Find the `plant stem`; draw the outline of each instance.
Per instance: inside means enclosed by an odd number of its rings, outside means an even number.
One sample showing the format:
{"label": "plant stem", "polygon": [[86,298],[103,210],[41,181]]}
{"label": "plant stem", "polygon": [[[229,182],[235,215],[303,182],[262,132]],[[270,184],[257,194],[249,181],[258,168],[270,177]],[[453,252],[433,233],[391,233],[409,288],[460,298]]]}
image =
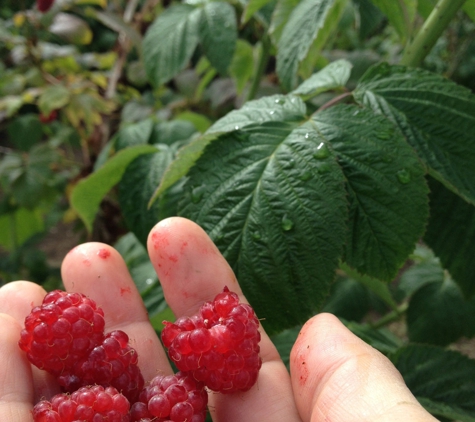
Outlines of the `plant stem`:
{"label": "plant stem", "polygon": [[254,99],[260,85],[261,80],[264,73],[266,69],[270,54],[269,51],[271,46],[270,43],[270,39],[266,33],[261,40],[261,50],[260,54],[257,68],[253,78],[253,80],[247,96],[247,101]]}
{"label": "plant stem", "polygon": [[375,329],[383,327],[392,322],[399,320],[402,315],[407,311],[408,307],[408,303],[404,303],[398,307],[397,310],[394,310],[385,315],[380,319],[371,325]]}
{"label": "plant stem", "polygon": [[405,48],[400,64],[413,67],[420,66],[425,58],[457,12],[467,0],[439,0],[419,31],[412,42]]}

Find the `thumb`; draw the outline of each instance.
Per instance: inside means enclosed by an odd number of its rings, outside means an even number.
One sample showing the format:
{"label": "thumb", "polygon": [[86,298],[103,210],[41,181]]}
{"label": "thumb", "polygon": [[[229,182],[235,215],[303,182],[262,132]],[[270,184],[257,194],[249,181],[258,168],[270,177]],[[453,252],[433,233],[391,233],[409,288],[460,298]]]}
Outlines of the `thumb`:
{"label": "thumb", "polygon": [[300,416],[304,422],[330,421],[335,422],[394,422],[404,420],[420,422],[432,422],[437,420],[426,412],[406,386],[399,372],[387,358],[350,332],[335,316],[328,314],[319,314],[307,322],[303,327],[291,352],[290,364],[293,392]]}

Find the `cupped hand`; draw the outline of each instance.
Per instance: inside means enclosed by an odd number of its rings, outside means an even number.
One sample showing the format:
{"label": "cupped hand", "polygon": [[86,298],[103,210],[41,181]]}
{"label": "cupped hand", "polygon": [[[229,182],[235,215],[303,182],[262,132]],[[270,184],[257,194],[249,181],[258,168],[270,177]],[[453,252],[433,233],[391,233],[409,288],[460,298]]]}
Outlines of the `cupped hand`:
{"label": "cupped hand", "polygon": [[[322,421],[341,422],[394,422],[404,420],[426,422],[437,421],[422,408],[405,385],[400,374],[384,356],[355,336],[332,315],[320,314],[307,321],[301,331],[291,352],[289,374],[270,338],[262,330],[261,355],[263,362],[256,385],[248,392],[226,395],[211,392],[209,399],[209,410],[214,422],[318,422]],[[62,277],[66,290],[83,293],[95,300],[104,309],[107,332],[117,328],[126,332],[139,357],[139,365],[146,381],[151,380],[156,374],[172,374],[165,352],[150,323],[145,307],[122,258],[111,246],[98,243],[86,243],[75,248],[66,255],[62,265]],[[160,222],[151,231],[148,241],[148,249],[151,261],[161,282],[167,302],[177,317],[195,314],[204,301],[211,300],[226,285],[245,301],[237,281],[230,267],[205,232],[192,221],[175,217]],[[40,305],[46,292],[37,284],[18,280],[0,288],[0,422],[32,422],[31,409],[40,398],[50,398],[60,390],[52,376],[31,366],[18,346],[19,334],[26,316],[35,305]]]}

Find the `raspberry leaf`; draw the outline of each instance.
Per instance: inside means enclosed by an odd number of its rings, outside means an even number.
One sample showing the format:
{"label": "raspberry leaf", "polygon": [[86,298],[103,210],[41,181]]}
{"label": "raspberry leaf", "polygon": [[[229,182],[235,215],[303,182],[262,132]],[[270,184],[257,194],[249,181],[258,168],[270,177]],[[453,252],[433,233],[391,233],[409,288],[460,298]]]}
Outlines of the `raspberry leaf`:
{"label": "raspberry leaf", "polygon": [[214,142],[210,143],[189,173],[184,200],[180,204],[180,214],[193,219],[208,232],[235,271],[248,298],[267,329],[277,331],[303,322],[321,306],[333,279],[345,236],[345,223],[347,212],[343,175],[331,149],[309,123],[296,128],[290,124],[270,122],[221,135]]}
{"label": "raspberry leaf", "polygon": [[198,36],[200,17],[202,10],[185,4],[177,4],[170,7],[157,18],[147,31],[143,41],[143,50],[145,62],[145,67],[147,75],[152,84],[157,87],[167,82],[186,66],[192,55],[199,41],[199,34]]}
{"label": "raspberry leaf", "polygon": [[424,239],[440,259],[444,267],[448,269],[452,276],[467,298],[473,297],[475,293],[475,282],[474,278],[475,268],[475,260],[473,260],[473,252],[475,248],[475,207],[461,198],[433,179],[429,179],[431,191],[430,197],[431,211],[427,229]]}
{"label": "raspberry leaf", "polygon": [[221,74],[225,74],[232,60],[236,45],[237,35],[236,13],[234,8],[228,3],[216,1],[218,2],[206,2],[202,10],[199,28],[200,43],[206,56],[214,68]]}
{"label": "raspberry leaf", "polygon": [[354,93],[355,99],[359,102],[386,116],[398,126],[428,168],[430,174],[455,193],[475,205],[475,168],[472,164],[475,159],[475,139],[472,134],[475,123],[475,97],[468,89],[456,84],[441,76],[424,70],[407,68],[402,66],[392,66],[384,63],[371,67],[363,77]]}
{"label": "raspberry leaf", "polygon": [[475,421],[475,380],[475,361],[457,352],[431,346],[412,344],[400,349],[389,357],[402,375],[410,390],[427,410],[436,416],[467,422]]}
{"label": "raspberry leaf", "polygon": [[339,105],[315,114],[313,121],[322,137],[328,141],[337,154],[339,163],[346,177],[350,211],[349,228],[344,256],[347,264],[362,273],[383,280],[391,280],[423,233],[428,215],[428,190],[424,177],[424,170],[412,148],[406,143],[402,135],[389,120],[375,114],[369,110],[351,106]]}

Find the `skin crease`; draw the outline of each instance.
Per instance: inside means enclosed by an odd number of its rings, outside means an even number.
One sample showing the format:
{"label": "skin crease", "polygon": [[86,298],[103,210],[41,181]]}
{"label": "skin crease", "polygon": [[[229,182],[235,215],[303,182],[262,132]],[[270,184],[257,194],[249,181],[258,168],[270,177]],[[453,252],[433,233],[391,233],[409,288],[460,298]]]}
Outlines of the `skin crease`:
{"label": "skin crease", "polygon": [[[398,422],[402,420],[421,422],[437,421],[420,406],[404,384],[399,373],[385,357],[352,334],[332,315],[320,314],[308,321],[301,330],[291,354],[291,378],[270,339],[262,330],[261,353],[263,365],[256,385],[249,392],[230,395],[211,393],[209,407],[214,422],[296,422],[301,421],[324,422]],[[76,247],[66,255],[62,267],[62,276],[66,290],[84,293],[96,301],[104,309],[107,331],[120,328],[128,334],[139,355],[139,364],[147,382],[157,374],[168,374],[172,371],[151,325],[141,299],[121,257],[112,247],[98,243],[88,243]],[[160,222],[151,231],[148,242],[149,254],[163,287],[166,299],[176,316],[193,315],[204,301],[212,299],[226,285],[245,301],[232,270],[203,230],[189,220],[175,217]],[[45,293],[41,287],[29,282],[21,281],[7,284],[0,291],[0,370],[0,421],[5,422],[31,422],[32,405],[41,397],[49,398],[58,391],[58,387],[50,377],[31,367],[18,346],[19,333],[25,318],[33,306],[40,303]]]}

